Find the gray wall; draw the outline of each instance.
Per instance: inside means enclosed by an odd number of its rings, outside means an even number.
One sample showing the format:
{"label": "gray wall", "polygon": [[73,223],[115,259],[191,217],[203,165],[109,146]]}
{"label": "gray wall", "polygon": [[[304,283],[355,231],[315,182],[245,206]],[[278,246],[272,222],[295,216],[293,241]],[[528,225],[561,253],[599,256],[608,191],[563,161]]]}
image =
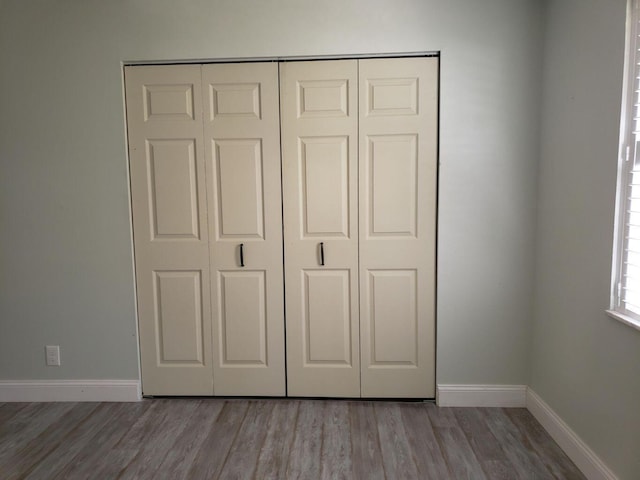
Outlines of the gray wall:
{"label": "gray wall", "polygon": [[[122,61],[367,53],[442,50],[441,145],[438,295],[438,383],[525,384],[528,379],[528,351],[531,321],[539,99],[541,14],[538,3],[525,0],[448,1],[402,0],[346,1],[336,0],[299,1],[175,0],[99,1],[6,0],[0,3],[0,370],[0,379],[137,378],[137,348],[121,65]],[[62,368],[44,367],[44,344],[61,344]]]}
{"label": "gray wall", "polygon": [[537,240],[537,268],[531,386],[622,479],[640,479],[640,332],[606,316],[609,298],[619,122],[624,51],[625,0],[552,0],[549,5],[544,56],[542,127]]}

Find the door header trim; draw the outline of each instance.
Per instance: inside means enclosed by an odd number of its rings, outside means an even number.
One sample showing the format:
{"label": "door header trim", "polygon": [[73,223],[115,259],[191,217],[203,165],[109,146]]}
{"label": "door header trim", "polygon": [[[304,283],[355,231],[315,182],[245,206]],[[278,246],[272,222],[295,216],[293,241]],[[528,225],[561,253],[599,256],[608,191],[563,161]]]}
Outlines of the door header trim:
{"label": "door header trim", "polygon": [[284,56],[256,57],[233,57],[209,59],[176,59],[154,60],[128,60],[122,61],[122,66],[153,65],[195,64],[236,63],[277,62],[315,61],[332,60],[344,60],[361,59],[384,58],[425,57],[440,57],[440,51],[423,51],[421,52],[402,52],[334,55]]}

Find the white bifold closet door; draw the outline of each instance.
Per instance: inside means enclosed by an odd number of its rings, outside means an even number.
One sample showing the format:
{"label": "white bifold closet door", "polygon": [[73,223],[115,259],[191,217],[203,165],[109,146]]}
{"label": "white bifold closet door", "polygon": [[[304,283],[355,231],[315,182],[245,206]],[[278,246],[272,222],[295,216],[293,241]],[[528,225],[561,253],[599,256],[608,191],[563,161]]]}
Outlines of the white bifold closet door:
{"label": "white bifold closet door", "polygon": [[358,262],[357,79],[357,60],[330,61],[282,63],[280,68],[281,90],[286,304],[287,320],[287,379],[289,396],[360,397],[360,369],[358,299]]}
{"label": "white bifold closet door", "polygon": [[143,392],[152,395],[211,395],[213,391],[212,362],[209,247],[205,178],[205,164],[202,123],[201,74],[199,66],[166,67],[165,66],[127,68],[125,72],[132,203]]}
{"label": "white bifold closet door", "polygon": [[284,371],[284,310],[280,150],[278,68],[276,63],[214,64],[202,66],[204,113],[204,145],[207,173],[208,213],[211,250],[211,284],[212,288],[214,393],[218,395],[259,395],[284,396],[286,391]]}
{"label": "white bifold closet door", "polygon": [[434,57],[284,63],[280,66],[281,92],[287,343],[287,378],[289,394],[302,396],[431,397],[435,396],[435,237],[436,215],[438,62]]}
{"label": "white bifold closet door", "polygon": [[[435,259],[438,59],[434,58],[383,59],[126,67],[125,76],[143,393],[147,395],[232,395],[432,398],[435,393]],[[287,377],[285,371],[285,303]]]}
{"label": "white bifold closet door", "polygon": [[363,397],[379,397],[426,398],[435,396],[435,261],[436,221],[438,60],[434,58],[363,59],[359,61],[359,235],[361,369],[361,393]]}
{"label": "white bifold closet door", "polygon": [[279,130],[278,80],[277,65],[268,63],[249,65],[193,65],[126,67],[127,106],[143,392],[152,395],[285,395],[284,329]]}

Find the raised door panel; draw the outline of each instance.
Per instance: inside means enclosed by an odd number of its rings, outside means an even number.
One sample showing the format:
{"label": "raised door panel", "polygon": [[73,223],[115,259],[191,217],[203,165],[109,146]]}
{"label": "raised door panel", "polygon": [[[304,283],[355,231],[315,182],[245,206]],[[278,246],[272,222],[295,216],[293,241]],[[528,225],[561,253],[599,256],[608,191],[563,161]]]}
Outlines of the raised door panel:
{"label": "raised door panel", "polygon": [[155,281],[156,313],[158,351],[159,355],[158,364],[163,365],[190,364],[203,365],[203,334],[202,315],[203,311],[202,298],[202,283],[200,271],[155,271]]}
{"label": "raised door panel", "polygon": [[[417,76],[412,76],[408,78],[402,78],[398,77],[392,78],[367,78],[364,93],[367,101],[365,107],[367,116],[387,116],[418,115],[418,82],[419,80]],[[412,59],[406,59],[410,62],[417,61]]]}
{"label": "raised door panel", "polygon": [[218,353],[220,357],[220,364],[228,367],[252,365],[266,367],[267,340],[265,280],[265,271],[233,271],[219,273],[219,305],[221,349]]}
{"label": "raised door panel", "polygon": [[212,295],[215,395],[237,395],[282,396],[286,394],[284,359],[284,312],[279,114],[277,65],[273,63],[251,63],[247,64],[215,64],[202,66],[202,80],[204,100],[204,132],[209,202],[209,224]]}
{"label": "raised door panel", "polygon": [[[230,83],[220,83],[220,79],[212,78],[209,84],[209,120],[212,121],[216,118],[221,119],[227,117],[248,118],[261,119],[261,111],[260,83],[244,82],[236,76]],[[220,70],[216,65],[211,68],[204,67],[211,72],[211,69]]]}
{"label": "raised door panel", "polygon": [[200,66],[146,66],[125,68],[127,114],[138,308],[143,393],[147,395],[212,395],[213,389],[207,212],[202,130]]}
{"label": "raised door panel", "polygon": [[378,135],[369,137],[368,148],[368,156],[364,161],[368,162],[369,178],[365,181],[369,187],[369,236],[410,236],[415,237],[417,224],[417,148],[415,135]]}
{"label": "raised door panel", "polygon": [[152,231],[152,239],[182,238],[199,239],[198,196],[196,180],[196,173],[195,142],[193,138],[186,140],[148,140],[147,147],[150,194]]}
{"label": "raised door panel", "polygon": [[301,185],[302,193],[303,237],[313,236],[326,237],[332,236],[348,238],[349,232],[349,165],[348,136],[340,137],[318,137],[300,138],[299,166],[302,178]]}
{"label": "raised door panel", "polygon": [[[145,122],[166,121],[195,121],[194,88],[194,83],[156,84],[151,83],[143,85],[143,100],[144,118]],[[146,68],[144,67],[128,67],[129,71],[135,68]],[[179,67],[159,67],[162,68],[170,68],[174,69]]]}
{"label": "raised door panel", "polygon": [[215,168],[212,172],[217,192],[216,198],[217,206],[216,239],[247,239],[251,238],[264,239],[264,214],[262,152],[261,139],[220,139],[214,142],[212,150]]}
{"label": "raised door panel", "polygon": [[351,367],[353,360],[351,345],[351,302],[349,270],[308,270],[304,273],[304,309],[303,314],[304,344],[304,360],[306,366],[318,365],[344,367]]}
{"label": "raised door panel", "polygon": [[408,368],[414,368],[417,364],[417,342],[418,336],[417,325],[417,313],[416,270],[397,271],[387,270],[370,270],[366,293],[366,314],[371,319],[370,326],[369,346],[371,355],[368,361],[372,368],[404,366]]}
{"label": "raised door panel", "polygon": [[435,396],[435,239],[436,213],[438,60],[434,58],[365,59],[359,62],[360,108],[359,120],[360,142],[360,253],[362,381],[362,397],[409,397],[426,398]]}
{"label": "raised door panel", "polygon": [[284,63],[280,65],[281,90],[284,217],[287,344],[287,379],[289,396],[340,396],[355,397],[360,396],[358,295],[357,166],[357,60],[343,61],[301,62]]}
{"label": "raised door panel", "polygon": [[316,118],[347,117],[349,114],[349,97],[350,87],[348,79],[338,78],[334,79],[308,80],[299,80],[297,83],[297,109],[299,118]]}

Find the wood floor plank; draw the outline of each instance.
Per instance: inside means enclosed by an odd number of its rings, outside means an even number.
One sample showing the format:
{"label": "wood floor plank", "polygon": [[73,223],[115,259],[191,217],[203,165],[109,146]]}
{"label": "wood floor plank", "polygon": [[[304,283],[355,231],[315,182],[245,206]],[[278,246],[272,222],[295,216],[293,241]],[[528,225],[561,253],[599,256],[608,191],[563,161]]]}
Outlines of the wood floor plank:
{"label": "wood floor plank", "polygon": [[187,475],[187,478],[201,479],[213,479],[218,478],[227,456],[246,414],[248,407],[248,401],[234,401],[226,401],[221,411],[205,439],[202,443],[195,457],[192,465]]}
{"label": "wood floor plank", "polygon": [[[162,406],[154,401],[141,401],[143,402],[118,404],[109,422],[93,436],[89,442],[74,456],[64,468],[57,472],[52,478],[61,479],[115,478],[120,469],[120,455],[134,455],[139,447],[134,443],[143,441],[144,436],[136,433],[147,424],[155,421],[154,413]],[[135,440],[128,442],[133,453],[127,453],[127,439],[133,436]],[[113,468],[114,463],[117,467]]]}
{"label": "wood floor plank", "polygon": [[485,474],[492,480],[510,480],[519,477],[517,472],[507,457],[496,438],[490,430],[486,428],[486,424],[478,408],[454,408],[453,411],[459,425],[466,437],[472,449],[479,460]]}
{"label": "wood floor plank", "polygon": [[350,479],[352,470],[352,459],[351,440],[349,424],[349,406],[347,402],[341,401],[332,401],[326,403],[323,415],[324,419],[323,426],[323,437],[321,457],[321,478],[330,480],[335,479]]}
{"label": "wood floor plank", "polygon": [[71,462],[74,457],[88,444],[91,444],[95,435],[111,421],[118,413],[120,404],[116,403],[100,403],[98,407],[91,413],[90,418],[86,421],[82,422],[67,435],[62,442],[61,442],[28,474],[27,478],[35,480],[49,477],[52,478],[56,475]]}
{"label": "wood floor plank", "polygon": [[526,440],[523,444],[523,438],[518,429],[509,419],[502,409],[498,408],[483,408],[482,412],[486,425],[494,435],[504,451],[507,457],[518,473],[518,478],[528,479],[533,478],[542,480],[545,479],[552,479],[553,477],[539,457],[537,453]]}
{"label": "wood floor plank", "polygon": [[177,437],[181,434],[200,402],[199,400],[183,399],[165,403],[163,418],[145,435],[145,440],[138,450],[136,454],[120,471],[118,478],[124,480],[131,480],[141,478],[155,478],[155,472],[161,464],[169,450],[173,445]]}
{"label": "wood floor plank", "polygon": [[98,407],[99,403],[81,403],[70,409],[57,419],[35,437],[25,444],[10,457],[6,463],[9,464],[2,471],[3,479],[9,480],[23,477],[38,466],[36,465],[41,461],[62,442],[65,437],[69,433],[89,417],[94,410]]}
{"label": "wood floor plank", "polygon": [[4,403],[0,405],[0,431],[3,425],[19,411],[26,407],[29,404],[25,403],[12,402],[8,403]]}
{"label": "wood floor plank", "polygon": [[526,440],[538,453],[542,461],[550,472],[558,479],[565,479],[586,480],[586,478],[575,465],[550,436],[528,410],[517,408],[511,409],[504,409],[504,412],[519,430],[523,441]]}
{"label": "wood floor plank", "polygon": [[219,477],[228,480],[241,480],[253,478],[254,472],[260,452],[266,436],[266,432],[273,406],[272,402],[266,401],[250,401],[247,410],[246,414]]}
{"label": "wood floor plank", "polygon": [[404,429],[401,412],[399,406],[394,403],[381,402],[375,405],[375,412],[378,423],[378,429],[380,444],[385,447],[382,450],[382,457],[385,471],[388,478],[393,479],[399,478],[408,479],[413,479],[418,478],[417,468],[414,462],[409,442]]}
{"label": "wood floor plank", "polygon": [[382,460],[382,455],[378,432],[377,423],[373,403],[368,401],[366,402],[354,402],[349,405],[350,424],[352,448],[352,463],[353,479],[359,479],[382,480],[386,478]]}
{"label": "wood floor plank", "polygon": [[461,479],[485,480],[487,478],[476,456],[466,438],[455,417],[454,412],[451,408],[443,407],[428,410],[429,418],[433,426],[434,434],[438,442],[448,467],[450,478]]}
{"label": "wood floor plank", "polygon": [[0,471],[7,467],[7,461],[26,444],[37,436],[60,417],[73,408],[76,404],[70,403],[33,403],[28,405],[17,413],[4,424],[0,430]]}
{"label": "wood floor plank", "polygon": [[172,446],[166,454],[163,461],[156,471],[154,478],[158,480],[170,480],[187,479],[188,472],[194,460],[196,455],[202,444],[211,431],[216,420],[224,405],[224,401],[215,399],[204,399],[199,404],[180,435],[175,440]]}
{"label": "wood floor plank", "polygon": [[433,430],[427,411],[430,408],[438,408],[433,405],[417,404],[405,404],[401,406],[402,419],[404,427],[411,449],[412,455],[418,471],[419,478],[439,480],[448,477],[447,465],[434,434]]}
{"label": "wood floor plank", "polygon": [[5,441],[11,438],[15,439],[17,433],[25,433],[25,428],[31,429],[35,426],[41,426],[43,430],[49,424],[41,425],[41,422],[49,420],[54,421],[57,416],[62,415],[66,411],[73,407],[73,403],[55,403],[35,402],[26,404],[23,408],[17,411],[8,419],[0,425],[0,442]]}
{"label": "wood floor plank", "polygon": [[473,452],[460,428],[448,427],[434,427],[434,433],[439,443],[448,466],[451,478],[462,479],[469,479],[478,480],[487,478],[477,458]]}
{"label": "wood floor plank", "polygon": [[138,456],[140,451],[144,449],[146,444],[154,435],[158,434],[160,426],[166,419],[178,406],[170,400],[160,399],[154,399],[151,407],[134,423],[130,427],[126,433],[119,439],[108,453],[104,457],[100,459],[95,472],[96,478],[118,478],[128,464]]}
{"label": "wood floor plank", "polygon": [[281,400],[279,401],[274,401],[271,417],[268,424],[266,436],[257,462],[255,477],[256,479],[273,480],[277,480],[285,478],[287,466],[295,430],[300,402],[296,400]]}
{"label": "wood floor plank", "polygon": [[318,401],[302,401],[300,404],[296,427],[295,434],[290,454],[286,478],[289,479],[316,479],[320,478],[321,470],[321,458],[324,402]]}
{"label": "wood floor plank", "polygon": [[429,417],[431,423],[434,428],[459,428],[457,420],[455,417],[454,409],[449,407],[438,407],[427,410]]}

